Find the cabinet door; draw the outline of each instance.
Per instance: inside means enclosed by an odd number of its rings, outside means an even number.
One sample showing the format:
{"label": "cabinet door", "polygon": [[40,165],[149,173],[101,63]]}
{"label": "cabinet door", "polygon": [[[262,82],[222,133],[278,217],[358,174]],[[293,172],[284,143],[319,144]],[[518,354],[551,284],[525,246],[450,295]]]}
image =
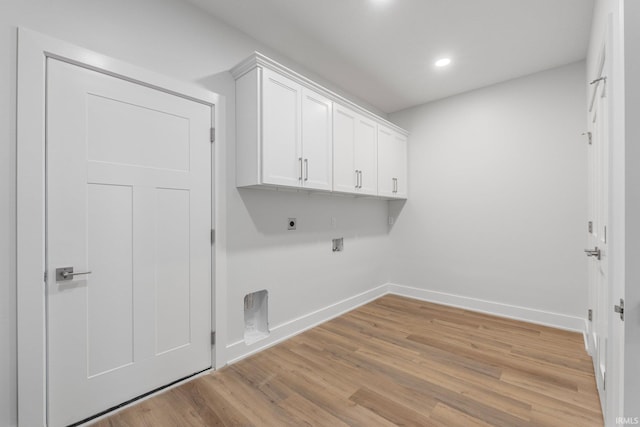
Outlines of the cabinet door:
{"label": "cabinet door", "polygon": [[358,125],[359,117],[356,113],[349,109],[334,103],[333,142],[333,174],[333,191],[354,193],[357,189],[358,181],[355,164],[354,151],[356,136],[356,129]]}
{"label": "cabinet door", "polygon": [[301,109],[301,98],[302,88],[299,84],[268,69],[264,69],[262,80],[262,153],[262,183],[283,186],[300,186],[302,182]]}
{"label": "cabinet door", "polygon": [[394,136],[395,155],[394,176],[397,179],[395,197],[400,198],[407,198],[408,192],[407,188],[408,184],[407,163],[407,137],[397,133]]}
{"label": "cabinet door", "polygon": [[407,198],[407,139],[402,135],[388,128],[382,126],[378,126],[378,195],[385,197],[396,198]]}
{"label": "cabinet door", "polygon": [[394,147],[394,132],[384,126],[378,126],[378,195],[386,197],[395,197],[395,178],[394,174],[396,167],[396,155]]}
{"label": "cabinet door", "polygon": [[377,195],[378,191],[378,164],[377,141],[377,124],[373,121],[359,115],[356,123],[355,154],[355,165],[360,174],[360,179],[359,192],[368,195]]}
{"label": "cabinet door", "polygon": [[303,188],[325,190],[330,191],[332,187],[333,164],[332,127],[333,116],[332,111],[332,101],[304,87],[302,93],[302,147],[303,169]]}

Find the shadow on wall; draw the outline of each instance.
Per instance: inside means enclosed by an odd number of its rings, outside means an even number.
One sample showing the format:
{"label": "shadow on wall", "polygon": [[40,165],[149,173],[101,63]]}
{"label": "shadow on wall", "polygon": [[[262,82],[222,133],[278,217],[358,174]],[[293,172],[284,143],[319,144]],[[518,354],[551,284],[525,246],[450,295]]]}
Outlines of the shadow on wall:
{"label": "shadow on wall", "polygon": [[389,215],[388,227],[388,231],[391,232],[399,219],[403,209],[406,204],[407,200],[392,200],[388,202],[389,206],[389,210],[388,217]]}
{"label": "shadow on wall", "polygon": [[[236,190],[242,207],[229,217],[230,249],[256,248],[275,245],[279,242],[290,244],[303,244],[332,238],[343,237],[347,240],[362,237],[380,236],[388,234],[388,201],[369,198],[359,198],[326,193],[314,193],[294,190],[254,189],[241,188]],[[296,230],[289,230],[289,218],[296,218]]]}
{"label": "shadow on wall", "polygon": [[224,71],[198,79],[196,83],[204,87],[205,88],[228,98],[231,97],[235,98],[235,80],[229,71]]}

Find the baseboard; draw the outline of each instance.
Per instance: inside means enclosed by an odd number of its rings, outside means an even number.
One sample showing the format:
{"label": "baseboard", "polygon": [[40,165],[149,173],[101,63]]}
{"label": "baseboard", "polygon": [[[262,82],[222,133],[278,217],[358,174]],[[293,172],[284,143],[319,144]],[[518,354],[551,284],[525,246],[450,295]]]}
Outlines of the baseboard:
{"label": "baseboard", "polygon": [[243,339],[226,346],[227,364],[231,364],[259,352],[329,320],[352,310],[387,294],[392,294],[406,297],[498,316],[586,334],[586,322],[582,318],[556,313],[489,301],[446,293],[405,286],[391,283],[387,283],[373,289],[343,300],[329,306],[271,328],[269,336],[248,346]]}
{"label": "baseboard", "polygon": [[226,349],[227,359],[227,363],[231,364],[292,337],[302,332],[341,315],[378,298],[388,293],[388,285],[384,284],[373,289],[343,300],[326,307],[271,328],[269,336],[248,346],[243,340],[228,345]]}
{"label": "baseboard", "polygon": [[584,319],[577,317],[556,313],[500,303],[462,296],[389,283],[388,286],[388,293],[397,295],[465,309],[517,320],[548,326],[560,329],[584,333],[585,329]]}

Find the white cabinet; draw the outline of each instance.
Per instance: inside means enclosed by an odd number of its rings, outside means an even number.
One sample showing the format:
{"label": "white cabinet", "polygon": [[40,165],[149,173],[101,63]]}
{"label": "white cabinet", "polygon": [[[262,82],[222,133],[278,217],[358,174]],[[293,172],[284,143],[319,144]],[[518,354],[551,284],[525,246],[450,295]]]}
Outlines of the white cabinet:
{"label": "white cabinet", "polygon": [[407,137],[389,128],[379,125],[378,128],[378,195],[382,197],[395,198],[403,199],[407,198]]}
{"label": "white cabinet", "polygon": [[302,93],[302,154],[300,158],[303,166],[302,183],[303,188],[331,191],[332,187],[332,174],[333,170],[332,163],[333,159],[332,128],[333,117],[332,113],[333,103],[325,97],[307,88],[303,88]]}
{"label": "white cabinet", "polygon": [[372,196],[391,199],[407,197],[406,155],[407,145],[406,132],[396,126],[295,72],[256,52],[231,70],[236,82],[236,187],[251,187],[291,188],[309,190],[330,191],[348,194]]}
{"label": "white cabinet", "polygon": [[237,126],[237,187],[265,185],[283,187],[292,187],[331,191],[332,184],[332,101],[292,80],[269,69],[256,68],[238,79],[236,83],[237,110],[236,114]]}
{"label": "white cabinet", "polygon": [[334,181],[333,190],[337,192],[353,193],[376,196],[378,183],[377,170],[377,123],[348,108],[336,103],[334,107],[333,121],[334,171],[333,179]]}
{"label": "white cabinet", "polygon": [[[300,170],[302,161],[301,106],[302,87],[298,84],[269,70],[264,70],[262,74],[262,105],[258,106],[262,114],[262,170],[261,183],[282,186],[299,186],[301,182]],[[248,143],[259,144],[259,140]]]}

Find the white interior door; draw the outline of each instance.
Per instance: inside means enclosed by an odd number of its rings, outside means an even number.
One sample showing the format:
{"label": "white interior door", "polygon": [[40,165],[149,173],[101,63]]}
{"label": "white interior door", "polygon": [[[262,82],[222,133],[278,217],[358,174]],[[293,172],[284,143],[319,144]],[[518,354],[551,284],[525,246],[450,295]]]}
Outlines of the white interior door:
{"label": "white interior door", "polygon": [[[47,69],[47,164],[46,241],[47,245],[48,419],[51,426],[67,425],[94,415],[149,391],[208,368],[211,364],[211,146],[209,139],[212,115],[209,106],[50,58]],[[56,275],[56,268],[73,267],[75,275]]]}
{"label": "white interior door", "polygon": [[594,251],[590,257],[589,266],[590,300],[593,313],[590,335],[594,351],[593,357],[596,376],[602,406],[604,412],[606,407],[606,371],[607,373],[609,319],[613,310],[610,298],[611,290],[609,284],[608,267],[609,263],[608,250],[609,245],[607,233],[609,220],[608,216],[609,196],[609,154],[608,105],[606,97],[606,84],[601,80],[595,89],[595,100],[591,109],[592,137],[589,149],[589,216],[592,222],[592,228],[588,238],[589,249]]}

